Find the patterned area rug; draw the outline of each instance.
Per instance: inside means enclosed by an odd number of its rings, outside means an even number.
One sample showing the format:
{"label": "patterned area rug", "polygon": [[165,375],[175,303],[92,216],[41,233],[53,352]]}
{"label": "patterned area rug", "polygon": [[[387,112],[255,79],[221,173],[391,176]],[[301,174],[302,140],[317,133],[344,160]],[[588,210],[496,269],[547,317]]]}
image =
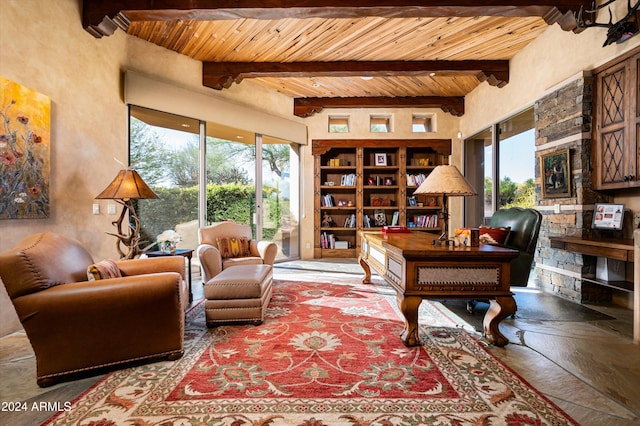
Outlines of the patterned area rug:
{"label": "patterned area rug", "polygon": [[406,348],[398,337],[403,328],[393,290],[373,285],[276,281],[266,320],[262,325],[230,325],[206,329],[202,303],[189,312],[185,338],[186,354],[180,361],[165,361],[113,372],[75,401],[71,410],[53,417],[45,424],[118,425],[380,425],[456,424],[562,425],[575,423],[492,355],[469,333],[461,329],[434,304],[424,302],[421,306],[421,347]]}

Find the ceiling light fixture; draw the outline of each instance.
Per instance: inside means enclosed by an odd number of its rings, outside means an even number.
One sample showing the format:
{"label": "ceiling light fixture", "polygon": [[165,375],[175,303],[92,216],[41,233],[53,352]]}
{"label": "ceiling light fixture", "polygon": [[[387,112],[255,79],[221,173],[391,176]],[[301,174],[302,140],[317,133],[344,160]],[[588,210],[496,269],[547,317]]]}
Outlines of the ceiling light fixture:
{"label": "ceiling light fixture", "polygon": [[360,78],[363,80],[368,81],[373,79],[373,77],[371,76],[361,76]]}

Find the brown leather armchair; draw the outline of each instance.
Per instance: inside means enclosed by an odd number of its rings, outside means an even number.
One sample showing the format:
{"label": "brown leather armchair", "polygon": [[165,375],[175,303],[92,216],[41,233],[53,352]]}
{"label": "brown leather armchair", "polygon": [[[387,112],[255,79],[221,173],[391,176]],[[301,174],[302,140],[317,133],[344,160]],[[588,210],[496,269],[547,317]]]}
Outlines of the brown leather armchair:
{"label": "brown leather armchair", "polygon": [[188,300],[183,258],[178,256],[128,260],[116,262],[123,277],[88,281],[87,270],[94,261],[86,249],[76,240],[49,232],[28,236],[13,248],[0,254],[0,275],[36,355],[38,385],[43,387],[52,385],[69,375],[115,366],[132,361],[148,360],[154,358],[179,359],[183,354],[184,311]]}
{"label": "brown leather armchair", "polygon": [[[197,251],[198,257],[201,265],[203,277],[203,283],[207,283],[212,278],[224,269],[235,265],[264,264],[273,266],[277,252],[277,246],[274,242],[252,240],[252,231],[250,226],[237,223],[230,221],[216,223],[199,229],[199,238],[200,244]],[[243,237],[248,241],[249,247],[249,251],[248,255],[241,255],[228,257],[222,256],[219,244],[219,239],[240,238]]]}

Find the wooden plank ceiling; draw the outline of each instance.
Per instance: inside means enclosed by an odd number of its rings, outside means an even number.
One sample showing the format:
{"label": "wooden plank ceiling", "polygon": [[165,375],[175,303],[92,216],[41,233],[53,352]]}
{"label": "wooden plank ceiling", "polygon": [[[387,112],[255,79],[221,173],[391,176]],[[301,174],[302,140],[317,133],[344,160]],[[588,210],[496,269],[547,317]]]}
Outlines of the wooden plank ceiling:
{"label": "wooden plank ceiling", "polygon": [[416,106],[439,107],[455,115],[463,115],[465,95],[484,82],[500,87],[508,83],[508,61],[552,24],[558,22],[565,30],[576,30],[575,13],[590,2],[574,0],[543,4],[526,1],[484,1],[481,8],[472,1],[362,1],[356,6],[344,6],[338,1],[290,1],[136,0],[113,2],[106,0],[83,0],[83,26],[97,37],[112,34],[118,27],[131,35],[203,62],[203,85],[222,90],[249,77],[261,85],[295,98],[295,115],[306,116],[325,107],[390,106]]}

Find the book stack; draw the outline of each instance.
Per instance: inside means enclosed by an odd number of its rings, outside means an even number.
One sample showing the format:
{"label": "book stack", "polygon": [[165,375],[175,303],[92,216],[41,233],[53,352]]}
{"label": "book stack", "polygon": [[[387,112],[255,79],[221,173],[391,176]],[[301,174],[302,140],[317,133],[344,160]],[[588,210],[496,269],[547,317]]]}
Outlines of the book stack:
{"label": "book stack", "polygon": [[356,175],[352,173],[346,175],[342,175],[341,180],[341,186],[355,186],[356,180]]}
{"label": "book stack", "polygon": [[332,207],[335,205],[334,202],[333,196],[329,194],[325,194],[325,195],[321,197],[321,206],[324,207]]}
{"label": "book stack", "polygon": [[414,215],[413,220],[415,227],[428,228],[434,228],[438,227],[438,216],[434,214],[435,215]]}

